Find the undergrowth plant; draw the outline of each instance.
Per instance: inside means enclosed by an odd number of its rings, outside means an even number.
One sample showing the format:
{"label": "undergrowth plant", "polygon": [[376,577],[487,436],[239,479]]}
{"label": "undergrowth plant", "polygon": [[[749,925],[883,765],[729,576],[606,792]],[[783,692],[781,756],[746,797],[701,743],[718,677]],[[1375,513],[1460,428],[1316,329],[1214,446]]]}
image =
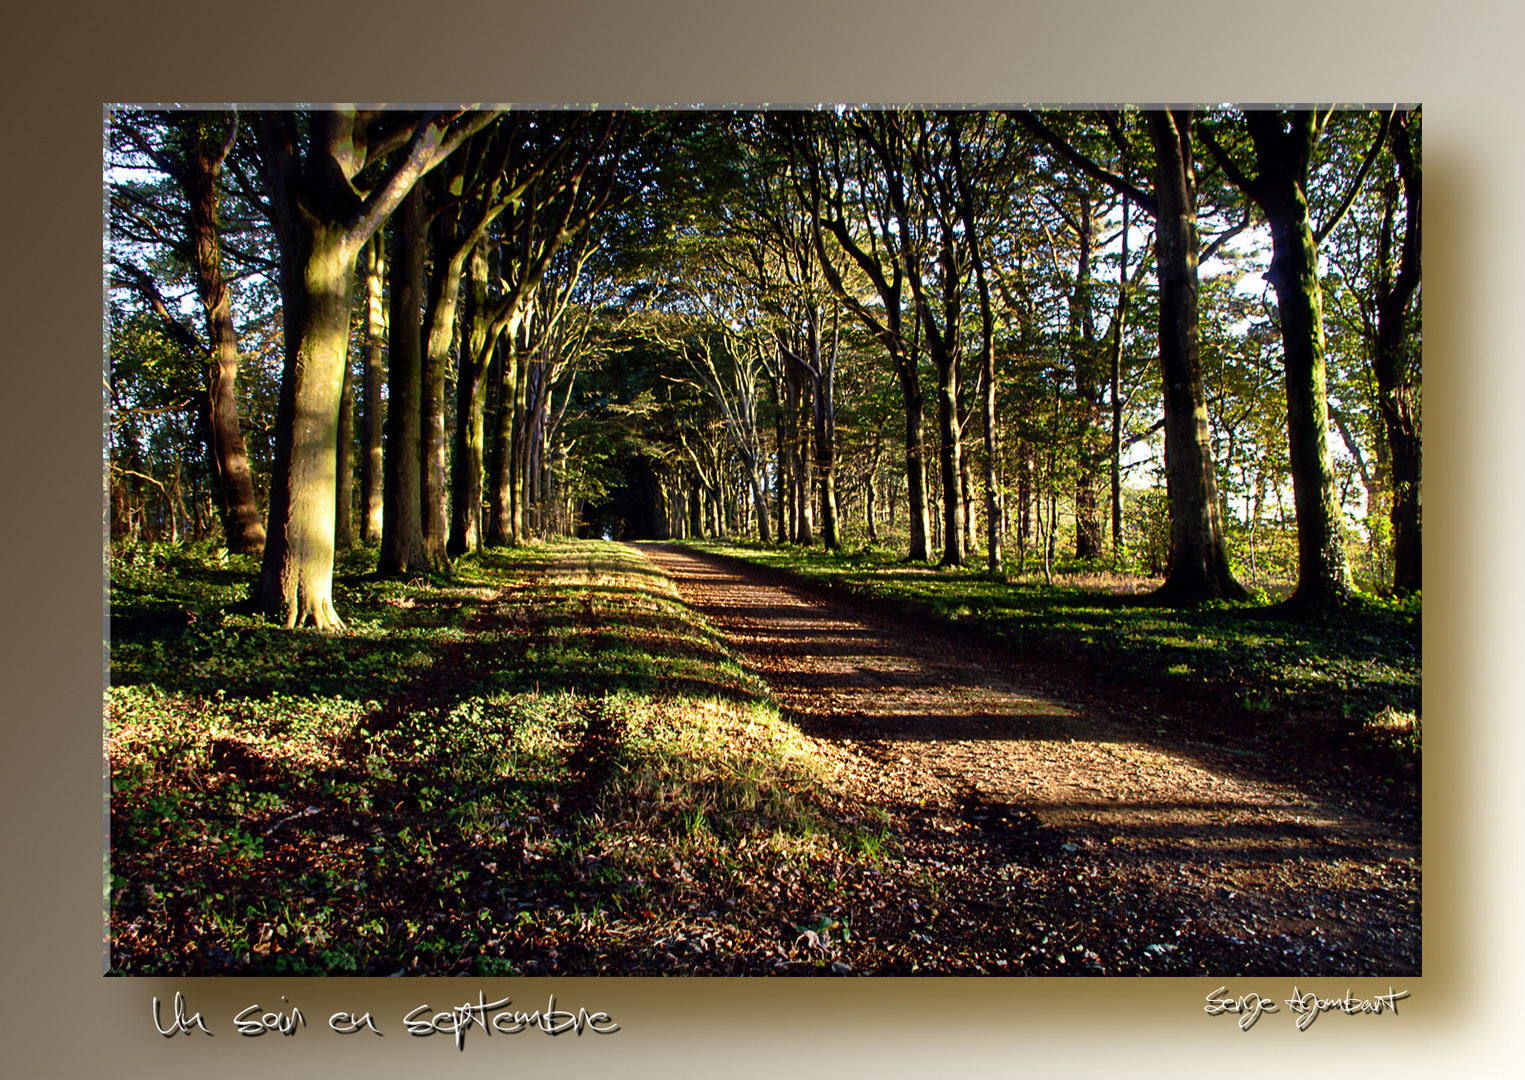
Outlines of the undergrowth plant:
{"label": "undergrowth plant", "polygon": [[335,598],[349,628],[342,634],[279,630],[233,610],[257,568],[249,558],[188,546],[136,546],[113,552],[111,685],[105,700],[111,779],[111,968],[114,974],[290,973],[323,974],[606,972],[662,970],[665,942],[700,911],[735,910],[766,881],[788,878],[800,909],[781,913],[782,926],[849,903],[843,881],[893,856],[884,823],[862,815],[845,824],[812,741],[781,716],[757,678],[741,667],[641,557],[613,544],[531,546],[462,560],[453,575],[388,581],[367,573],[371,552],[345,553],[336,574]]}

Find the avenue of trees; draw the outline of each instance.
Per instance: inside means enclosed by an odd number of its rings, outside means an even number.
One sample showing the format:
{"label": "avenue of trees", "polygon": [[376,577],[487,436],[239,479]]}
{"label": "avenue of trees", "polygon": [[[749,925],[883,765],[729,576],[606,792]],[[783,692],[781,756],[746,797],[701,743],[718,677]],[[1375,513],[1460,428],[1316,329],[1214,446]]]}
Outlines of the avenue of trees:
{"label": "avenue of trees", "polygon": [[559,535],[751,536],[772,544],[894,544],[907,559],[1013,575],[1073,566],[1159,575],[1162,602],[1238,599],[1270,584],[1291,590],[1290,605],[1320,611],[1357,593],[1421,590],[1421,119],[1418,107],[1079,111],[847,109],[723,112],[496,111],[464,106],[452,110],[113,111],[107,137],[110,514],[114,540],[203,540],[263,557],[249,607],[287,625],[342,629],[331,586],[337,550],[367,544],[380,574],[437,573],[479,549]]}

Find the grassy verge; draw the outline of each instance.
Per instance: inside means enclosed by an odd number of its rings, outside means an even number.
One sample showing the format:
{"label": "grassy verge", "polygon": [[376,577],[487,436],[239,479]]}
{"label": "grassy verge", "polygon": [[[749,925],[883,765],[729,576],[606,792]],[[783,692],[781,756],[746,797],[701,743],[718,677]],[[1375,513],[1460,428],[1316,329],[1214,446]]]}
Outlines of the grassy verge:
{"label": "grassy verge", "polygon": [[831,792],[829,756],[781,717],[765,692],[640,556],[614,544],[537,545],[465,560],[453,576],[382,582],[366,575],[372,555],[354,552],[339,568],[335,592],[347,633],[290,632],[229,612],[257,571],[256,562],[206,549],[156,545],[113,553],[112,674],[106,712],[112,791],[111,925],[113,974],[495,974],[810,971],[853,958],[853,913],[883,879],[887,833],[882,819],[843,807]]}
{"label": "grassy verge", "polygon": [[743,543],[694,543],[694,547],[766,566],[809,583],[888,603],[893,609],[959,625],[1008,645],[1062,690],[1102,692],[1139,713],[1186,721],[1195,735],[1262,746],[1264,752],[1310,742],[1355,752],[1388,783],[1415,778],[1421,743],[1421,609],[1417,600],[1401,604],[1366,601],[1327,619],[1289,618],[1262,602],[1170,609],[1149,604],[1133,582],[1114,582],[1084,567],[1056,575],[1054,583],[996,580],[981,567],[947,571],[911,564],[882,549],[869,547],[841,553]]}

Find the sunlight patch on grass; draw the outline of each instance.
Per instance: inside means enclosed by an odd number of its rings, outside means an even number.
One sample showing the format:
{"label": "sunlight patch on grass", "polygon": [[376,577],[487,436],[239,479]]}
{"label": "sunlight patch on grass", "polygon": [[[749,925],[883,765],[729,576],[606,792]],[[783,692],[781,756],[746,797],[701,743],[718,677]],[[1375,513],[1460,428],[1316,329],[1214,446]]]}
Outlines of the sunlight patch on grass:
{"label": "sunlight patch on grass", "polygon": [[640,555],[617,544],[539,544],[462,560],[453,578],[379,579],[364,576],[365,553],[343,552],[335,590],[348,633],[290,632],[213,606],[237,599],[258,567],[182,549],[122,553],[127,576],[113,592],[113,684],[105,696],[106,736],[111,768],[113,971],[122,974],[354,974],[523,972],[526,957],[575,932],[613,949],[641,928],[683,925],[698,895],[744,893],[782,869],[806,893],[841,902],[841,865],[869,867],[892,855],[882,822],[842,822],[817,745],[782,718],[764,688]]}

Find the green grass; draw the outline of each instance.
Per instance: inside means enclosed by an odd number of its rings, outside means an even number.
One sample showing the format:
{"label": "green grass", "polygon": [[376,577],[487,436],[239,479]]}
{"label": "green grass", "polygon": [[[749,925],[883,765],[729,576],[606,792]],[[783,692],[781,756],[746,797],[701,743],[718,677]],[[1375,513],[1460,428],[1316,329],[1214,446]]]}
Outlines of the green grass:
{"label": "green grass", "polygon": [[982,565],[950,570],[909,563],[883,548],[867,547],[841,552],[741,543],[694,543],[696,547],[772,567],[814,584],[889,602],[897,609],[956,624],[1007,644],[1019,653],[1071,662],[1075,676],[1159,689],[1163,696],[1233,705],[1222,718],[1225,725],[1246,721],[1266,727],[1296,719],[1377,748],[1417,755],[1421,691],[1421,609],[1418,597],[1399,602],[1363,598],[1343,612],[1319,619],[1285,616],[1263,599],[1176,609],[1150,604],[1135,580],[1116,579],[1083,566],[1061,568],[1051,587],[1040,580],[1005,581],[992,577]]}
{"label": "green grass", "polygon": [[786,874],[823,905],[846,899],[844,880],[891,855],[882,821],[843,823],[813,742],[784,720],[766,692],[639,556],[614,544],[536,545],[464,560],[453,576],[387,582],[366,575],[373,553],[347,553],[338,570],[334,595],[347,632],[286,631],[228,611],[258,571],[254,561],[207,549],[161,545],[113,552],[112,677],[106,704],[111,772],[113,973],[493,974],[662,970],[656,942],[703,909],[739,904],[760,882]]}

